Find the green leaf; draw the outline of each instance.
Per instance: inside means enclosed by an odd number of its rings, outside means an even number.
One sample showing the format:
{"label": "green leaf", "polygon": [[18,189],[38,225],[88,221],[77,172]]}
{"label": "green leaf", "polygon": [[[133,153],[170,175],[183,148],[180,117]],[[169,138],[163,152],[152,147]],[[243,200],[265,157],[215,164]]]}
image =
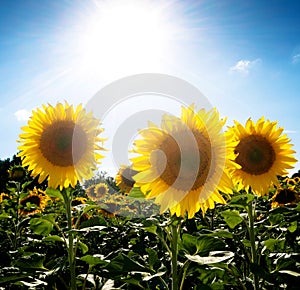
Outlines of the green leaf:
{"label": "green leaf", "polygon": [[30,227],[34,232],[34,233],[45,236],[49,235],[53,228],[53,223],[43,217],[39,218],[32,218],[30,221]]}
{"label": "green leaf", "polygon": [[243,243],[245,247],[251,248],[251,242],[247,239],[243,239],[242,243]]}
{"label": "green leaf", "polygon": [[294,271],[288,270],[282,270],[278,271],[278,272],[291,275],[296,277],[300,277],[300,273]]}
{"label": "green leaf", "polygon": [[94,266],[100,264],[104,265],[108,264],[108,262],[104,260],[103,261],[103,257],[102,255],[98,255],[94,254],[96,255],[86,255],[80,258],[80,260],[81,260],[87,263],[91,266]]}
{"label": "green leaf", "polygon": [[197,237],[196,237],[186,233],[182,235],[182,241],[180,246],[188,253],[191,254],[196,254],[198,252],[197,249]]}
{"label": "green leaf", "polygon": [[20,281],[19,284],[22,285],[29,287],[28,289],[36,289],[37,286],[46,285],[47,285],[47,283],[43,281],[38,279],[34,279],[34,281],[32,282]]}
{"label": "green leaf", "polygon": [[64,200],[63,196],[60,190],[48,187],[46,190],[46,194],[50,197],[53,198],[57,198],[63,200]]}
{"label": "green leaf", "polygon": [[162,276],[167,272],[159,272],[153,275],[146,275],[143,279],[143,281],[148,281],[156,277],[158,277]]}
{"label": "green leaf", "polygon": [[120,254],[112,260],[106,267],[111,275],[119,275],[130,272],[134,271],[135,272],[150,272],[150,270],[141,265],[130,258],[123,254]]}
{"label": "green leaf", "polygon": [[241,194],[233,197],[232,198],[228,204],[229,206],[242,208],[246,208],[250,202],[251,203],[254,200],[255,196],[251,194]]}
{"label": "green leaf", "polygon": [[60,237],[57,235],[50,235],[52,236],[48,236],[44,238],[43,239],[44,242],[64,242],[64,240]]}
{"label": "green leaf", "polygon": [[86,213],[91,210],[94,209],[98,209],[96,208],[100,209],[100,206],[96,205],[88,205],[84,207],[82,213],[82,214]]}
{"label": "green leaf", "polygon": [[226,230],[215,230],[215,231],[207,235],[210,236],[214,237],[227,238],[231,239],[233,238],[233,234]]}
{"label": "green leaf", "polygon": [[87,245],[84,243],[80,241],[78,241],[77,243],[78,245],[78,249],[79,247],[84,255],[87,251],[88,252],[89,249]]}
{"label": "green leaf", "polygon": [[284,239],[275,239],[271,238],[263,242],[266,249],[270,250],[271,251],[277,251],[283,249],[285,241]]}
{"label": "green leaf", "polygon": [[288,228],[289,232],[293,233],[294,232],[297,230],[297,221],[292,221],[294,222],[291,222],[290,226]]}
{"label": "green leaf", "polygon": [[227,210],[222,212],[221,213],[221,214],[223,217],[228,226],[232,229],[236,227],[238,225],[243,222],[243,218],[240,215],[239,211],[235,210]]}
{"label": "green leaf", "polygon": [[45,257],[43,254],[35,253],[30,253],[19,258],[16,262],[14,266],[16,266],[23,269],[45,269],[43,265],[43,264]]}
{"label": "green leaf", "polygon": [[155,225],[150,225],[152,226],[144,227],[144,230],[150,233],[157,234],[157,226]]}
{"label": "green leaf", "polygon": [[269,219],[269,221],[272,226],[275,225],[279,224],[280,222],[284,220],[284,215],[279,213],[277,214],[270,214]]}
{"label": "green leaf", "polygon": [[201,255],[209,255],[207,254],[211,251],[215,251],[222,250],[225,248],[225,244],[222,240],[218,238],[212,237],[205,235],[204,235],[197,238],[197,245],[196,243],[197,249],[197,253]]}
{"label": "green leaf", "polygon": [[146,251],[147,252],[149,257],[148,260],[149,266],[152,270],[154,266],[154,265],[159,259],[158,260],[158,255],[156,251],[150,248],[147,248]]}
{"label": "green leaf", "polygon": [[0,214],[0,219],[7,219],[12,217],[8,214],[4,212]]}
{"label": "green leaf", "polygon": [[53,224],[54,224],[57,217],[57,214],[51,213],[49,214],[47,214],[43,216],[43,218],[49,221]]}
{"label": "green leaf", "polygon": [[133,187],[130,192],[129,191],[128,197],[136,199],[145,199],[145,194],[141,191],[139,187]]}
{"label": "green leaf", "polygon": [[206,265],[218,263],[225,261],[233,257],[234,255],[234,253],[229,251],[213,251],[208,255],[210,256],[202,257],[198,255],[184,255],[191,261],[196,262],[202,265]]}

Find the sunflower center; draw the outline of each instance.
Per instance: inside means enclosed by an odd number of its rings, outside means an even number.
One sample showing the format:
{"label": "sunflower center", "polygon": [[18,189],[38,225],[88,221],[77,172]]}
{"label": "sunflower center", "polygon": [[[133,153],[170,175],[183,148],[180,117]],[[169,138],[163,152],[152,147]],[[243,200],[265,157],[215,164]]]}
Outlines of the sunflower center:
{"label": "sunflower center", "polygon": [[238,153],[236,160],[237,163],[242,166],[243,171],[253,175],[259,175],[268,172],[272,166],[275,160],[275,152],[273,148],[268,140],[262,136],[255,135],[251,135],[244,138],[242,138],[236,148],[235,153]]}
{"label": "sunflower center", "polygon": [[104,195],[106,192],[106,188],[103,186],[101,186],[97,188],[97,195]]}
{"label": "sunflower center", "polygon": [[[199,132],[194,132],[182,130],[173,135],[174,136],[166,135],[165,139],[161,144],[158,152],[154,151],[154,156],[151,156],[151,161],[154,161],[153,165],[155,166],[160,173],[160,177],[164,182],[178,190],[185,191],[194,190],[199,188],[204,185],[208,177],[211,163],[211,145],[209,139]],[[165,164],[163,164],[162,159],[163,154],[164,156]]]}
{"label": "sunflower center", "polygon": [[290,203],[296,200],[295,192],[291,190],[287,189],[282,189],[276,196],[275,201],[281,204],[285,204]]}
{"label": "sunflower center", "polygon": [[43,132],[40,139],[40,149],[44,157],[55,166],[61,166],[63,167],[72,166],[78,162],[86,151],[88,143],[87,137],[85,131],[79,126],[75,126],[75,123],[71,121],[57,121],[46,128]]}
{"label": "sunflower center", "polygon": [[26,198],[25,198],[20,202],[22,206],[26,206],[27,202],[28,203],[34,204],[39,207],[41,202],[41,198],[38,196],[30,196]]}

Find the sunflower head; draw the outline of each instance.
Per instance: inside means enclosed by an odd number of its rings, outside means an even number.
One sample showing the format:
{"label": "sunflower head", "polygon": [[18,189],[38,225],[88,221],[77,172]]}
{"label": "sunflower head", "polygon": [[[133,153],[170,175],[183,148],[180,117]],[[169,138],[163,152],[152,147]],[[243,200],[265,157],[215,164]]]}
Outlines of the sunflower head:
{"label": "sunflower head", "polygon": [[49,199],[49,198],[45,192],[39,189],[34,188],[33,190],[30,190],[28,194],[19,201],[20,205],[20,207],[19,211],[20,215],[25,216],[43,212]]}
{"label": "sunflower head", "polygon": [[271,199],[271,207],[274,208],[281,206],[297,204],[300,200],[300,196],[299,193],[292,188],[279,188],[276,192]]}
{"label": "sunflower head", "polygon": [[0,194],[0,203],[1,203],[6,200],[10,200],[11,198],[12,197],[8,194],[3,192]]}
{"label": "sunflower head", "polygon": [[93,184],[91,185],[90,186],[86,188],[86,195],[93,200],[95,200],[96,196],[95,191],[95,185]]}
{"label": "sunflower head", "polygon": [[293,178],[296,184],[299,184],[300,182],[300,177],[297,176]]}
{"label": "sunflower head", "polygon": [[59,103],[54,107],[49,105],[33,111],[27,126],[22,128],[23,132],[20,136],[20,141],[21,145],[17,148],[22,151],[17,155],[21,157],[23,167],[28,166],[28,170],[31,171],[32,176],[39,176],[39,183],[48,178],[48,186],[55,188],[60,187],[60,189],[70,186],[75,187],[78,181],[91,178],[98,162],[103,156],[96,151],[105,150],[97,144],[105,140],[97,137],[103,130],[99,128],[99,120],[95,119],[91,114],[86,112],[81,105],[75,108],[67,103],[63,104]]}
{"label": "sunflower head", "polygon": [[110,212],[104,209],[100,209],[99,208],[98,213],[107,218],[111,218],[115,217],[115,213]]}
{"label": "sunflower head", "polygon": [[295,186],[297,183],[295,179],[291,178],[287,178],[286,183],[288,186]]}
{"label": "sunflower head", "polygon": [[26,170],[20,165],[13,165],[15,166],[11,166],[9,170],[8,169],[9,178],[15,181],[19,181],[23,179],[24,178],[26,174]]}
{"label": "sunflower head", "polygon": [[[168,115],[163,116],[160,128],[150,122],[149,128],[139,132],[143,139],[134,141],[134,148],[133,152],[140,155],[131,159],[134,170],[139,172],[133,177],[136,182],[134,186],[141,188],[147,198],[155,198],[156,203],[160,204],[161,213],[169,209],[172,215],[183,216],[188,213],[188,218],[192,218],[201,208],[204,214],[208,208],[214,208],[214,202],[226,203],[223,197],[219,194],[218,189],[226,193],[231,193],[233,186],[227,172],[224,171],[225,164],[229,161],[228,151],[226,149],[226,139],[222,131],[224,121],[219,118],[218,112],[214,109],[207,111],[203,109],[196,112],[193,105],[187,108],[182,108],[181,118]],[[227,146],[233,146],[228,143]]]}
{"label": "sunflower head", "polygon": [[86,190],[86,193],[91,200],[96,201],[102,198],[107,194],[108,194],[109,189],[106,183],[100,183],[93,185],[89,186]]}
{"label": "sunflower head", "polygon": [[80,197],[76,197],[71,201],[71,205],[75,207],[76,206],[83,204],[85,204],[87,200],[86,198]]}
{"label": "sunflower head", "polygon": [[109,189],[106,183],[99,183],[95,185],[95,190],[96,198],[101,198],[107,194],[108,194]]}
{"label": "sunflower head", "polygon": [[293,164],[298,161],[292,156],[295,152],[291,149],[292,145],[286,135],[282,135],[283,128],[277,128],[277,122],[271,122],[262,118],[255,123],[249,118],[244,127],[239,122],[235,121],[235,126],[229,128],[226,135],[238,144],[233,148],[235,156],[233,160],[238,166],[230,164],[229,170],[235,182],[239,184],[239,189],[245,188],[247,191],[251,187],[252,191],[258,195],[264,195],[269,189],[272,184],[278,184],[278,180],[277,176],[287,174],[287,169],[293,168]]}
{"label": "sunflower head", "polygon": [[132,169],[132,166],[128,166],[122,165],[124,166],[121,166],[116,176],[116,184],[120,189],[121,191],[128,194],[133,187],[135,183],[135,181],[132,177],[138,173],[137,171]]}

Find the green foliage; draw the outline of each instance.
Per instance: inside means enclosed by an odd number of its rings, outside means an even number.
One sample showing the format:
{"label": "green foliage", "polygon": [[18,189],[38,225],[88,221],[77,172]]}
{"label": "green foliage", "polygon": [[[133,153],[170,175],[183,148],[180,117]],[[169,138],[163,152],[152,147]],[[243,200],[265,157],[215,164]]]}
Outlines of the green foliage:
{"label": "green foliage", "polygon": [[[253,289],[253,272],[257,275],[261,289],[297,289],[300,277],[300,244],[299,239],[300,233],[299,220],[300,204],[271,209],[271,195],[259,198],[244,192],[236,192],[227,205],[218,205],[203,217],[201,212],[197,213],[193,219],[173,219],[167,214],[159,215],[156,208],[150,204],[147,212],[157,213],[145,216],[136,214],[104,215],[100,208],[105,209],[102,205],[87,199],[86,204],[71,207],[72,217],[72,225],[68,225],[64,204],[67,198],[74,196],[86,197],[83,188],[79,185],[62,193],[58,190],[47,188],[46,193],[50,199],[44,212],[26,216],[20,216],[18,201],[35,183],[27,177],[20,184],[6,181],[5,190],[9,197],[0,203],[0,289],[69,289],[70,282],[68,252],[67,248],[70,234],[74,237],[73,249],[76,256],[76,282],[79,289],[171,289],[170,243],[171,239],[171,227],[181,223],[178,239],[178,277],[184,281],[181,289]],[[250,205],[255,206],[254,224],[255,242],[258,257],[256,263],[251,262],[251,242],[247,217],[247,211]],[[139,189],[134,189],[127,198],[129,205],[143,205],[144,199]],[[95,179],[88,181],[86,185],[101,181],[115,187],[113,179],[104,174],[99,174]],[[12,165],[9,161],[0,164],[3,169]]]}

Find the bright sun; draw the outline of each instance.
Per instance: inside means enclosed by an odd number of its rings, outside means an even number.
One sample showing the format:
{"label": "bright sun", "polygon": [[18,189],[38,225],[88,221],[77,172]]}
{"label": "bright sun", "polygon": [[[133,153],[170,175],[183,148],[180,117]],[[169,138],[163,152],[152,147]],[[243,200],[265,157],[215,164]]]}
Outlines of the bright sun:
{"label": "bright sun", "polygon": [[128,74],[160,68],[164,59],[172,50],[170,43],[176,29],[169,19],[170,11],[166,4],[162,5],[157,1],[137,0],[126,1],[122,0],[112,0],[108,1],[100,1],[94,2],[93,11],[85,15],[85,18],[80,25],[80,32],[77,36],[76,44],[77,56],[81,70],[88,71],[102,71],[112,75],[116,72]]}

